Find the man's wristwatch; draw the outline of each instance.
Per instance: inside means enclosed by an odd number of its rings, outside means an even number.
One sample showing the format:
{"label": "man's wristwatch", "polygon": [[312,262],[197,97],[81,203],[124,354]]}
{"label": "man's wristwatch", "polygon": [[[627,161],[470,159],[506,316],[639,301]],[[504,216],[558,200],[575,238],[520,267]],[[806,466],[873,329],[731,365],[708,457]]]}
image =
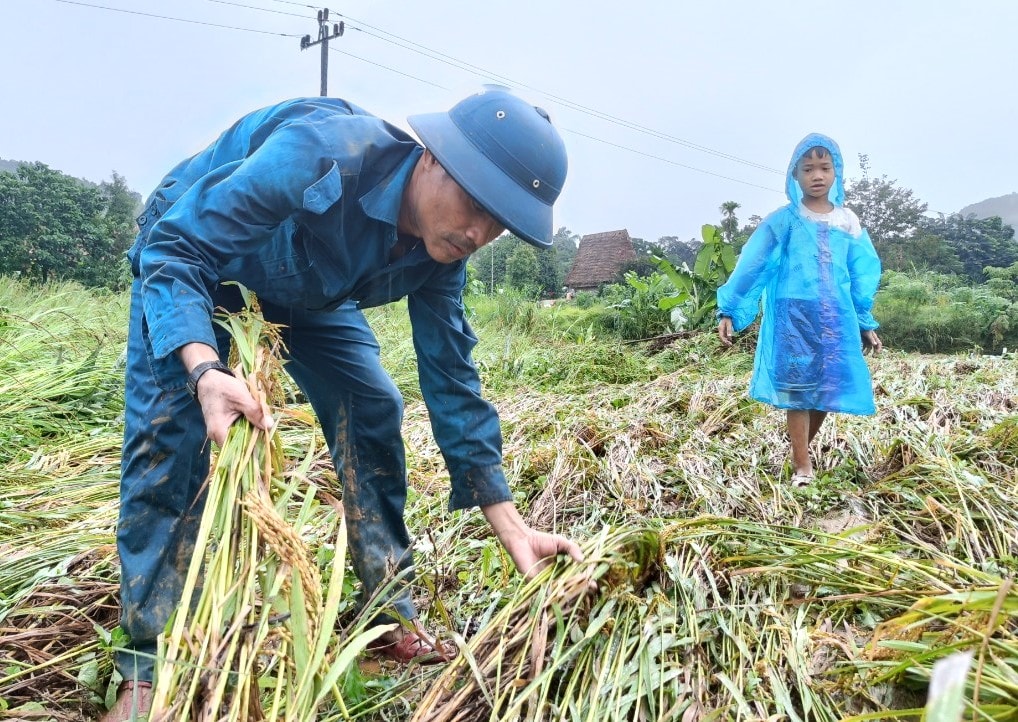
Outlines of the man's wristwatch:
{"label": "man's wristwatch", "polygon": [[197,393],[197,385],[199,380],[204,373],[211,370],[215,370],[229,375],[234,376],[233,371],[227,366],[217,359],[215,360],[202,362],[195,366],[188,376],[186,382],[186,387],[193,399],[198,400]]}

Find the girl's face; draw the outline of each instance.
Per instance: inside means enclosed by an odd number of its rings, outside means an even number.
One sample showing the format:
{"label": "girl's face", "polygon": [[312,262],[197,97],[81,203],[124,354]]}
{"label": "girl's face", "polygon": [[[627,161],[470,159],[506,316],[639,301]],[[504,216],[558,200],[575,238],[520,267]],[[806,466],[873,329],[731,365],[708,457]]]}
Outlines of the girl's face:
{"label": "girl's face", "polygon": [[827,201],[830,190],[835,180],[833,158],[828,154],[821,158],[816,155],[815,151],[809,151],[797,164],[795,176],[805,198]]}

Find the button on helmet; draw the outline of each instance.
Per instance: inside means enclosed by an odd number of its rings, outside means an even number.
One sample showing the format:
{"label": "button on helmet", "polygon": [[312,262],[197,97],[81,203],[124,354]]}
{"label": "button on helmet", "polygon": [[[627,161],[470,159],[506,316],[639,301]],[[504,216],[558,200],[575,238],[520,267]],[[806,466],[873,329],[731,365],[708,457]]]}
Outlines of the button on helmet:
{"label": "button on helmet", "polygon": [[497,220],[518,236],[538,247],[551,247],[553,234],[552,207],[560,193],[567,173],[567,158],[564,144],[545,111],[502,89],[487,89],[460,101],[447,113],[419,114],[408,117],[408,122],[426,147],[464,190]]}

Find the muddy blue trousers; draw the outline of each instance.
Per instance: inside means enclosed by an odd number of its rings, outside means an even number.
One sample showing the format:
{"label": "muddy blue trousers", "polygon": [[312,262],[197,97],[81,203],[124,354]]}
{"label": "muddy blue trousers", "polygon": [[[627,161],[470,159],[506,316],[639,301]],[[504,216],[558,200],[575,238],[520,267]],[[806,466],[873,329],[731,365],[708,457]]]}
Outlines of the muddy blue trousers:
{"label": "muddy blue trousers", "polygon": [[[117,543],[121,562],[122,627],[130,637],[130,647],[117,652],[117,667],[125,678],[152,680],[156,640],[179,602],[205,500],[200,491],[209,471],[209,444],[201,409],[185,390],[186,371],[174,353],[159,360],[152,354],[137,279],[133,286],[126,372],[126,409]],[[309,400],[321,424],[341,485],[349,535],[350,555],[365,597],[379,587],[389,575],[411,567],[410,540],[403,518],[406,495],[405,455],[401,432],[403,401],[394,383],[381,366],[378,342],[360,311],[351,302],[327,313],[278,308],[262,303],[265,319],[281,325],[288,356],[284,367]],[[235,286],[220,286],[212,293],[215,306],[238,311],[242,302]],[[396,614],[410,620],[417,615],[404,585],[389,601]],[[226,362],[230,345],[224,330],[216,328],[220,357]]]}

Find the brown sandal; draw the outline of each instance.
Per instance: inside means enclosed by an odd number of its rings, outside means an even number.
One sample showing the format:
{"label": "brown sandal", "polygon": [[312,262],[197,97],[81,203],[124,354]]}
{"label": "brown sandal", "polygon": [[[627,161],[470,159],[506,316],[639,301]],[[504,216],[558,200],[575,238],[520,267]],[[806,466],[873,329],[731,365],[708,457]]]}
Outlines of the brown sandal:
{"label": "brown sandal", "polygon": [[368,645],[368,649],[374,656],[387,658],[398,663],[434,664],[451,661],[456,655],[455,646],[447,642],[440,642],[431,638],[420,628],[404,630],[402,638],[397,641],[386,641],[383,637]]}
{"label": "brown sandal", "polygon": [[118,687],[116,700],[113,706],[100,718],[100,722],[134,722],[147,719],[152,703],[152,682],[143,680],[124,680]]}

